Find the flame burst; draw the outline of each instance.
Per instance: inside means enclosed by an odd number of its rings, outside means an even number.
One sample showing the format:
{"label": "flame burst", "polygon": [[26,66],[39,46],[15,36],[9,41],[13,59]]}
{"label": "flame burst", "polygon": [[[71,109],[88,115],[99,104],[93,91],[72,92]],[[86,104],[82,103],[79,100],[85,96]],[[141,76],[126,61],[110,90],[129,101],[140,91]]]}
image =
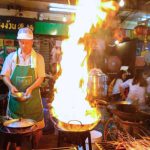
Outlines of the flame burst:
{"label": "flame burst", "polygon": [[[78,3],[74,23],[69,26],[69,39],[62,41],[62,48],[63,54],[61,64],[62,69],[62,73],[55,85],[55,87],[57,90],[54,100],[52,104],[53,110],[53,115],[61,121],[68,123],[71,120],[77,120],[84,124],[90,124],[100,119],[100,113],[96,109],[91,107],[89,103],[86,99],[87,93],[86,89],[87,89],[88,76],[87,65],[87,60],[88,56],[87,52],[91,49],[85,49],[85,45],[79,44],[79,40],[84,37],[85,34],[90,32],[91,26],[97,26],[97,23],[100,27],[107,16],[107,12],[111,10],[112,12],[118,8],[113,4],[115,3],[110,1],[108,2],[102,2],[99,0],[80,0]],[[77,124],[80,122],[76,122]]]}

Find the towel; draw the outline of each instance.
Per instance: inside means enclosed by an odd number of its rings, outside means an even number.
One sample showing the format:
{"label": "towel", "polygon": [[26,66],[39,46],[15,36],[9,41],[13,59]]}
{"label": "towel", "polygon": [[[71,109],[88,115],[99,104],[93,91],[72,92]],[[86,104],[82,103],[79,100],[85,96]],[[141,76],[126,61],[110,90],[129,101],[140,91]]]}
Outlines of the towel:
{"label": "towel", "polygon": [[31,68],[36,68],[37,66],[37,58],[36,60],[37,56],[36,52],[32,49],[31,56]]}
{"label": "towel", "polygon": [[[31,54],[31,68],[36,68],[37,66],[37,58],[36,60],[37,56],[37,55],[34,49],[32,49]],[[17,51],[16,51],[13,56],[12,60],[16,62],[17,58]],[[18,54],[21,53],[21,49],[19,47],[18,52]]]}

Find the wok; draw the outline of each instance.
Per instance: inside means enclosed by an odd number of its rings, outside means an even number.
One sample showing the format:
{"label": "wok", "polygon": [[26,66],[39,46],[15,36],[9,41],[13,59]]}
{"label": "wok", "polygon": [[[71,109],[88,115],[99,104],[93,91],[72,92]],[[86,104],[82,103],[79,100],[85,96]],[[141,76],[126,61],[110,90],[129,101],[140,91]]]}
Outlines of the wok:
{"label": "wok", "polygon": [[4,121],[3,126],[7,127],[8,128],[12,128],[16,129],[27,128],[32,126],[35,125],[36,121],[35,121],[31,119],[25,119],[21,118],[19,119],[12,119]]}
{"label": "wok", "polygon": [[53,108],[51,108],[50,114],[50,118],[52,122],[53,122],[55,127],[60,130],[74,132],[80,132],[89,131],[91,130],[100,122],[101,116],[100,112],[97,109],[97,113],[95,117],[96,117],[94,122],[88,123],[82,123],[82,121],[78,120],[72,120],[74,119],[67,121],[69,122],[65,121],[67,122],[60,120],[60,119],[55,117],[52,112]]}
{"label": "wok", "polygon": [[138,111],[138,105],[135,105],[127,101],[122,101],[118,102],[111,102],[110,105],[114,106],[112,107],[118,110],[119,111],[125,112],[128,113],[134,113]]}
{"label": "wok", "polygon": [[120,118],[124,120],[130,121],[133,122],[137,122],[141,121],[145,122],[143,121],[150,119],[150,107],[149,109],[149,113],[143,108],[144,109],[139,109],[141,108],[136,105],[130,103],[126,101],[119,101],[121,102],[117,102],[111,103],[112,104],[108,105],[108,109],[114,114]]}
{"label": "wok", "polygon": [[100,98],[100,100],[96,99],[95,102],[96,100],[96,105],[101,106],[105,106],[109,109],[116,109],[123,112],[132,113],[136,112],[138,110],[138,106],[131,103],[132,102],[126,101],[118,101],[116,102],[112,101],[114,102],[109,102],[105,100],[101,100]]}
{"label": "wok", "polygon": [[28,134],[29,134],[37,130],[38,128],[36,124],[36,121],[35,121],[31,119],[22,119],[24,118],[18,119],[14,119],[7,117],[3,117],[1,118],[0,133],[3,133],[7,135],[7,134],[10,135],[10,134],[13,135]]}
{"label": "wok", "polygon": [[89,124],[81,124],[83,123],[77,120],[71,120],[67,122],[61,121],[53,117],[51,117],[51,119],[57,129],[69,132],[80,132],[89,131],[93,129],[95,128],[93,127],[97,127],[95,126],[99,123],[100,119],[96,119],[98,120],[93,123]]}

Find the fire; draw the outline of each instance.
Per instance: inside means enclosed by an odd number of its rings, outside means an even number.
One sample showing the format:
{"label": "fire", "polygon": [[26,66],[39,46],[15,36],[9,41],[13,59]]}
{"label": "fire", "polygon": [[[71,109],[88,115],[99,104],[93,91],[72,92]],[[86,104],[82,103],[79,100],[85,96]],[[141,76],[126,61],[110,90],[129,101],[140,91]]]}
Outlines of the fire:
{"label": "fire", "polygon": [[102,25],[102,22],[106,19],[108,10],[115,10],[115,5],[111,2],[102,2],[99,0],[80,0],[77,5],[77,9],[74,23],[69,26],[69,39],[62,41],[62,48],[63,54],[61,64],[62,72],[55,85],[55,87],[57,90],[54,100],[52,104],[53,110],[52,112],[54,117],[58,118],[61,121],[67,123],[71,120],[77,120],[76,124],[80,124],[79,121],[83,124],[90,124],[95,122],[100,119],[100,112],[95,108],[91,107],[89,103],[86,99],[87,94],[87,90],[88,74],[87,67],[88,51],[90,51],[90,46],[86,50],[84,45],[78,41],[85,36],[85,34],[90,32],[92,26],[96,26],[97,24]]}

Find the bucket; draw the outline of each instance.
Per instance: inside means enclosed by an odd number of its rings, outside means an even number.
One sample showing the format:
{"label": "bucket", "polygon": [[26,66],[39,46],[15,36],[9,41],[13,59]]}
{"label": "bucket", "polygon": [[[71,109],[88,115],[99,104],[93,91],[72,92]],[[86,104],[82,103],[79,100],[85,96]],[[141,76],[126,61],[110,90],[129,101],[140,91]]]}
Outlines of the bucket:
{"label": "bucket", "polygon": [[[98,150],[98,147],[94,144],[96,143],[100,143],[102,140],[102,133],[100,131],[96,130],[92,130],[91,132],[90,130],[91,138],[92,150]],[[88,149],[88,139],[86,139],[86,149]]]}
{"label": "bucket", "polygon": [[91,140],[92,144],[96,143],[100,143],[102,139],[102,133],[101,132],[96,130],[91,130],[93,131],[90,131],[91,136]]}

